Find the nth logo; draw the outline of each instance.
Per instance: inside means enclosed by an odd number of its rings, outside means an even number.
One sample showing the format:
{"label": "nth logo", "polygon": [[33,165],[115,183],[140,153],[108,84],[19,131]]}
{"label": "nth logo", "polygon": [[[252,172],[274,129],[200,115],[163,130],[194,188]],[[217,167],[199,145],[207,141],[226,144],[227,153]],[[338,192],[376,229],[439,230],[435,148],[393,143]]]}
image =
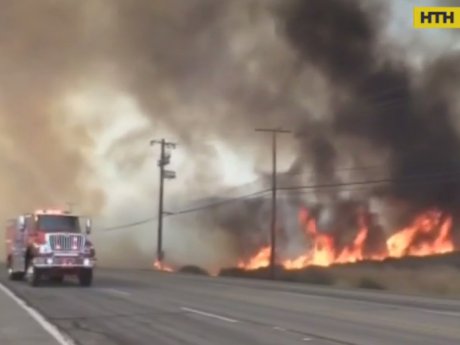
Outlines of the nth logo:
{"label": "nth logo", "polygon": [[460,28],[460,7],[414,7],[414,28],[448,28],[452,29],[456,28]]}
{"label": "nth logo", "polygon": [[433,17],[436,24],[443,23],[448,23],[453,24],[455,16],[454,17],[454,12],[439,12],[431,11],[429,12],[422,12],[421,15],[421,23],[424,24],[426,23],[431,24],[433,21]]}

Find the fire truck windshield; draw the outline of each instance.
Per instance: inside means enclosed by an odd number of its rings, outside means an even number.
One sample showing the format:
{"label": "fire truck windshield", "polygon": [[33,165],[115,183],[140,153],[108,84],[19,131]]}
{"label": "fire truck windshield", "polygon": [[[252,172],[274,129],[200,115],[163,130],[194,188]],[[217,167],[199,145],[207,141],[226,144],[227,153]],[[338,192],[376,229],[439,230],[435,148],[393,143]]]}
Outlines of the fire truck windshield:
{"label": "fire truck windshield", "polygon": [[80,233],[80,227],[79,218],[74,216],[54,215],[39,215],[37,222],[37,227],[40,231],[49,232],[65,232]]}

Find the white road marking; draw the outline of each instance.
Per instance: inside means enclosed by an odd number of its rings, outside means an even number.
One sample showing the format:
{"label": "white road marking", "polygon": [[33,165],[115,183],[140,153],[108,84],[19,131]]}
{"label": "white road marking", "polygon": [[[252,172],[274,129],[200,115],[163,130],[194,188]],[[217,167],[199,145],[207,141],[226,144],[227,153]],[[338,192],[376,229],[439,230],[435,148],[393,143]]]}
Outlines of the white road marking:
{"label": "white road marking", "polygon": [[429,313],[440,315],[451,316],[456,317],[460,317],[460,313],[458,312],[441,311],[426,309],[419,309],[424,312]]}
{"label": "white road marking", "polygon": [[301,340],[305,341],[311,341],[314,339],[307,337],[306,337]]}
{"label": "white road marking", "polygon": [[275,326],[274,325],[273,329],[279,331],[285,332],[286,330],[286,329],[281,327]]}
{"label": "white road marking", "polygon": [[43,329],[47,332],[61,345],[76,345],[76,343],[68,337],[62,333],[61,333],[59,329],[48,321],[47,321],[45,317],[32,307],[28,306],[26,302],[17,296],[9,289],[4,285],[0,282],[0,290],[2,291],[31,316]]}
{"label": "white road marking", "polygon": [[112,288],[104,288],[106,289],[101,289],[102,292],[107,292],[113,294],[124,296],[126,297],[131,296],[131,293],[124,291]]}
{"label": "white road marking", "polygon": [[217,319],[223,321],[233,323],[237,323],[240,321],[233,319],[229,318],[215,314],[210,313],[194,309],[190,308],[183,307],[179,308],[184,311],[208,317]]}

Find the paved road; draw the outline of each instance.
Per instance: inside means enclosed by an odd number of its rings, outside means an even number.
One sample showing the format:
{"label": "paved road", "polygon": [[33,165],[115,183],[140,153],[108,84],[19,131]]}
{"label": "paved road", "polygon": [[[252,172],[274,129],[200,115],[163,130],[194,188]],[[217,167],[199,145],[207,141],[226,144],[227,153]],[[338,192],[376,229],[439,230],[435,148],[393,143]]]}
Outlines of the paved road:
{"label": "paved road", "polygon": [[0,345],[59,345],[57,341],[35,320],[33,318],[30,314],[13,299],[9,292],[0,288]]}
{"label": "paved road", "polygon": [[355,290],[349,291],[295,284],[221,278],[211,278],[144,271],[99,270],[94,287],[85,289],[70,283],[60,286],[49,286],[32,289],[23,283],[6,283],[17,293],[82,345],[142,344],[179,345],[240,345],[294,345],[298,344],[325,345],[349,344],[376,345],[418,345],[422,344],[449,345],[460,343],[460,301],[429,299]]}

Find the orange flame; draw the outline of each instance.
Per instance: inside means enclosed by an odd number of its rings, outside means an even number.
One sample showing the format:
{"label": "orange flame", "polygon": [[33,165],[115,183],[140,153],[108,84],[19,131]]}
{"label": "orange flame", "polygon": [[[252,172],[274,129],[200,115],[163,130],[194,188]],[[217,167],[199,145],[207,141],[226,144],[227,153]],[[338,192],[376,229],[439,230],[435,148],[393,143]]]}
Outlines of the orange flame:
{"label": "orange flame", "polygon": [[[355,263],[366,259],[377,260],[382,260],[389,257],[398,258],[405,256],[423,256],[453,252],[455,248],[452,237],[452,217],[448,216],[437,210],[431,210],[417,216],[410,225],[396,232],[386,240],[386,253],[365,253],[368,238],[369,228],[364,216],[358,217],[358,227],[356,235],[351,243],[341,248],[337,248],[334,237],[331,233],[322,233],[318,231],[316,219],[309,214],[308,210],[302,209],[299,214],[299,219],[305,234],[311,241],[311,248],[304,254],[292,259],[287,259],[280,262],[285,269],[300,269],[311,265],[320,266],[328,266],[338,263]],[[270,245],[260,249],[250,260],[238,262],[238,267],[247,270],[252,270],[269,266],[270,258]]]}
{"label": "orange flame", "polygon": [[171,267],[167,265],[164,263],[162,263],[157,260],[156,260],[153,265],[155,269],[166,272],[174,272],[175,270]]}
{"label": "orange flame", "polygon": [[389,256],[398,258],[409,255],[414,256],[423,256],[435,254],[440,254],[450,252],[455,249],[451,236],[452,222],[452,217],[443,217],[442,213],[438,211],[430,211],[417,217],[409,227],[404,228],[390,237],[386,242]]}
{"label": "orange flame", "polygon": [[250,270],[254,270],[260,268],[269,266],[270,258],[271,247],[269,246],[263,248],[254,256],[247,262],[241,261],[240,261],[236,267]]}

